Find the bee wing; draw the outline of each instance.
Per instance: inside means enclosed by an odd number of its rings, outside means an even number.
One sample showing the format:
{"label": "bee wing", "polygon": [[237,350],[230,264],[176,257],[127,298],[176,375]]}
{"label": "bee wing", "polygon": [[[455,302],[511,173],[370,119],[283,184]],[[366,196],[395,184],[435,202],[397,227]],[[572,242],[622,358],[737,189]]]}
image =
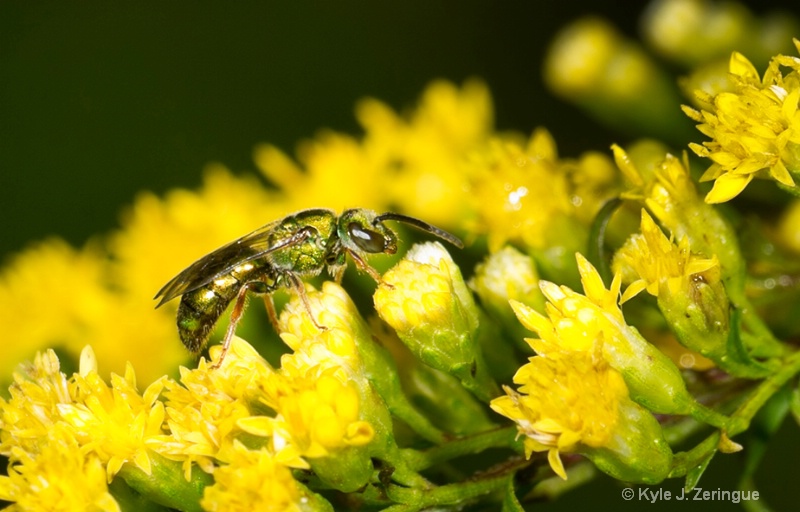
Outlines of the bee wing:
{"label": "bee wing", "polygon": [[305,238],[299,237],[288,237],[275,244],[270,245],[269,236],[280,221],[276,221],[265,225],[250,233],[230,243],[219,248],[197,260],[167,283],[159,290],[154,299],[161,298],[157,308],[176,297],[197,289],[209,283],[218,277],[231,271],[237,266],[288,246],[298,243]]}

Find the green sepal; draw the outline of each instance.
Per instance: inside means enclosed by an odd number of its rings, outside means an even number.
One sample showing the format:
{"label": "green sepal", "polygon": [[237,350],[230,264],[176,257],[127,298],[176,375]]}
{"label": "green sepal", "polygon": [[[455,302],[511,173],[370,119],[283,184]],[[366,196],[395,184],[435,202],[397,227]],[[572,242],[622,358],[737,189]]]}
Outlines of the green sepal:
{"label": "green sepal", "polygon": [[444,443],[444,434],[437,428],[419,411],[412,404],[400,384],[399,372],[397,364],[387,349],[379,345],[363,333],[359,331],[359,335],[354,337],[364,367],[367,379],[393,415],[405,422],[412,430],[422,437],[436,444]]}
{"label": "green sepal", "polygon": [[703,441],[689,451],[676,453],[673,459],[672,469],[669,475],[670,479],[685,476],[686,480],[684,485],[684,489],[687,493],[694,489],[716,453],[721,436],[720,431],[716,431]]}
{"label": "green sepal", "polygon": [[347,447],[326,457],[312,458],[307,459],[309,464],[321,481],[332,488],[345,493],[357,491],[368,483],[373,474],[374,469],[370,455],[363,447]]}
{"label": "green sepal", "polygon": [[726,353],[718,363],[720,367],[732,375],[743,378],[756,379],[764,378],[774,373],[778,366],[777,361],[773,364],[769,363],[761,363],[751,358],[743,342],[741,329],[742,317],[742,311],[738,308],[734,307],[731,311]]}
{"label": "green sepal", "polygon": [[184,471],[180,462],[169,460],[160,455],[153,452],[149,452],[151,467],[150,475],[145,474],[141,469],[129,462],[123,465],[119,474],[131,488],[155,503],[184,512],[202,511],[200,503],[205,487],[213,483],[213,477],[196,468],[191,474],[191,480],[187,481],[184,476]]}
{"label": "green sepal", "polygon": [[515,491],[515,487],[513,478],[509,478],[508,482],[505,488],[502,505],[502,512],[525,512],[517,497]]}
{"label": "green sepal", "polygon": [[156,503],[150,500],[133,489],[121,478],[116,478],[108,484],[109,491],[118,504],[122,512],[166,512],[171,509]]}
{"label": "green sepal", "polygon": [[664,438],[662,427],[649,411],[629,400],[624,400],[618,404],[619,420],[613,428],[609,439],[604,445],[596,447],[580,446],[576,451],[590,459],[600,470],[618,480],[631,483],[657,484],[664,480],[672,470],[673,454],[671,448]]}

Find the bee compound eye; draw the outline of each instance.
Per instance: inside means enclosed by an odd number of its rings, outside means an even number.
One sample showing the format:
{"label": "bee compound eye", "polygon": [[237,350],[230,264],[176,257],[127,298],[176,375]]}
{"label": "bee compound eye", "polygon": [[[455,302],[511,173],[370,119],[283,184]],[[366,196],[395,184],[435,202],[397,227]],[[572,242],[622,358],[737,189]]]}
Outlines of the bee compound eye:
{"label": "bee compound eye", "polygon": [[352,241],[362,250],[368,253],[381,253],[385,251],[386,247],[386,242],[383,234],[365,228],[356,222],[348,224],[348,231]]}

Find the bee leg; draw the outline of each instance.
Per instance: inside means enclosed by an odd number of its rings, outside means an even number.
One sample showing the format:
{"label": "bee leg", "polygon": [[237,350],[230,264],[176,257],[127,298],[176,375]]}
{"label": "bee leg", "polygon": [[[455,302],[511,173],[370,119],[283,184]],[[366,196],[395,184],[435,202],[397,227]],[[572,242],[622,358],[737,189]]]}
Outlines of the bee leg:
{"label": "bee leg", "polygon": [[222,351],[216,363],[210,367],[213,370],[220,367],[229,349],[237,325],[240,320],[246,305],[247,293],[250,290],[247,282],[240,289],[237,295],[235,303],[231,314],[230,321],[225,334],[222,345]]}
{"label": "bee leg", "polygon": [[[383,282],[380,273],[368,264],[364,259],[353,251],[347,251],[359,269],[366,272],[379,284]],[[393,285],[387,283],[382,283],[386,286],[393,289]]]}
{"label": "bee leg", "polygon": [[323,326],[316,321],[313,314],[308,296],[306,293],[304,284],[298,277],[293,274],[289,274],[293,287],[300,297],[311,320],[314,325],[318,330],[323,331],[327,330],[327,327]]}
{"label": "bee leg", "polygon": [[263,297],[264,304],[270,321],[277,334],[281,332],[279,325],[277,314],[275,308],[274,302],[271,294],[264,294]]}

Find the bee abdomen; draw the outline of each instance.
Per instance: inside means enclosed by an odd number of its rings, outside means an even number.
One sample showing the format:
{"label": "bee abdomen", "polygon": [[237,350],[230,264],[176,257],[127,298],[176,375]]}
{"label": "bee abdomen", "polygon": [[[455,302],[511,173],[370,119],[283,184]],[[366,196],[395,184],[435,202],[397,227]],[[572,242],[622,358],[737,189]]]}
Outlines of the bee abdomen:
{"label": "bee abdomen", "polygon": [[230,302],[236,295],[240,286],[219,287],[212,284],[183,295],[178,308],[177,323],[180,338],[189,351],[195,354],[199,353],[205,346],[211,333],[220,317],[224,312]]}

